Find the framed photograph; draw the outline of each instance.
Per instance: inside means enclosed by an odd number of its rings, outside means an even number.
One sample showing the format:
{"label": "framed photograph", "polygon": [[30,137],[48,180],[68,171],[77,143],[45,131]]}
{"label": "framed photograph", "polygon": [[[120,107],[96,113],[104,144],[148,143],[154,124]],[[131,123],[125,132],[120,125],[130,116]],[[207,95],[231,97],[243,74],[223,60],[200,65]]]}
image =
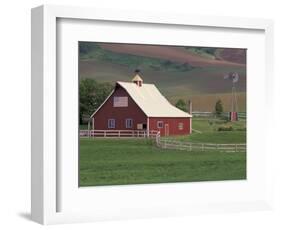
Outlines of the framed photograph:
{"label": "framed photograph", "polygon": [[133,218],[160,217],[201,213],[228,212],[271,209],[272,186],[270,163],[272,159],[269,134],[272,128],[267,111],[273,107],[272,85],[273,81],[273,23],[269,20],[259,19],[161,14],[149,12],[131,12],[56,6],[41,6],[32,10],[32,219],[43,224],[49,224]]}

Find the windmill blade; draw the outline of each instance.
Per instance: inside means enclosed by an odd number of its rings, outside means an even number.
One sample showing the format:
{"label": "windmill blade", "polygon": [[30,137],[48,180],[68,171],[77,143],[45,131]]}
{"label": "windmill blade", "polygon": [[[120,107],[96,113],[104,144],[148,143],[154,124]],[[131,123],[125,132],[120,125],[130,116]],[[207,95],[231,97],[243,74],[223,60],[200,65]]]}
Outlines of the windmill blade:
{"label": "windmill blade", "polygon": [[230,75],[229,74],[225,74],[224,76],[224,80],[229,79]]}
{"label": "windmill blade", "polygon": [[238,82],[239,78],[239,77],[238,73],[234,73],[232,77],[232,79],[233,83],[234,83]]}
{"label": "windmill blade", "polygon": [[224,75],[224,80],[230,79],[228,80],[230,80],[234,83],[238,82],[239,78],[239,76],[237,72],[229,72],[229,73]]}

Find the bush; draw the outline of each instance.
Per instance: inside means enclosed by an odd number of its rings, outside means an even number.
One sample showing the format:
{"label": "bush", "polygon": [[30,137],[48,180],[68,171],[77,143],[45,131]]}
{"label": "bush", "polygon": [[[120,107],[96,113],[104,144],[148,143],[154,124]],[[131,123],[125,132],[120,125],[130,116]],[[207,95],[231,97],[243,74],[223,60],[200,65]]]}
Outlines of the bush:
{"label": "bush", "polygon": [[215,113],[217,116],[221,116],[221,115],[223,111],[223,107],[222,102],[220,99],[216,102],[215,107]]}
{"label": "bush", "polygon": [[176,102],[175,106],[179,109],[186,112],[187,110],[187,106],[186,102],[182,99],[180,99]]}
{"label": "bush", "polygon": [[218,126],[218,131],[233,131],[233,127],[231,126],[220,126],[219,128]]}

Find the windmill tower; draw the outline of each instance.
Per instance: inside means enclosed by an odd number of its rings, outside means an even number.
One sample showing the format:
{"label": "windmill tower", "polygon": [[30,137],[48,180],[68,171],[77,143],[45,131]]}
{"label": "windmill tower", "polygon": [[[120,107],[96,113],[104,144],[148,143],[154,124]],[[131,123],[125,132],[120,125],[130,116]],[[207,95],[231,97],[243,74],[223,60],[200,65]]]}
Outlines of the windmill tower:
{"label": "windmill tower", "polygon": [[235,84],[238,82],[239,78],[239,76],[237,72],[231,72],[227,74],[224,77],[225,80],[228,80],[232,82],[232,87],[231,104],[231,109],[229,115],[230,121],[238,121],[238,108],[237,97]]}

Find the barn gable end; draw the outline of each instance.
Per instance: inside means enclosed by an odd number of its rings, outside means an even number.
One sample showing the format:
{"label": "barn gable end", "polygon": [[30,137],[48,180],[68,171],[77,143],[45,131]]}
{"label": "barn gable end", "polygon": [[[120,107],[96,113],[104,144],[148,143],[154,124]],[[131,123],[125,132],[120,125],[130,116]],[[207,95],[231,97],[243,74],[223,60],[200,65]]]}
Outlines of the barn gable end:
{"label": "barn gable end", "polygon": [[[116,130],[137,130],[137,124],[147,124],[147,117],[131,97],[126,91],[126,90],[117,84],[113,92],[100,107],[92,116],[93,120],[93,128],[99,130],[113,129]],[[109,127],[108,125],[109,119],[114,119],[114,126]],[[126,120],[131,118],[132,122],[132,126],[126,126]],[[128,120],[127,123],[131,123]]]}

